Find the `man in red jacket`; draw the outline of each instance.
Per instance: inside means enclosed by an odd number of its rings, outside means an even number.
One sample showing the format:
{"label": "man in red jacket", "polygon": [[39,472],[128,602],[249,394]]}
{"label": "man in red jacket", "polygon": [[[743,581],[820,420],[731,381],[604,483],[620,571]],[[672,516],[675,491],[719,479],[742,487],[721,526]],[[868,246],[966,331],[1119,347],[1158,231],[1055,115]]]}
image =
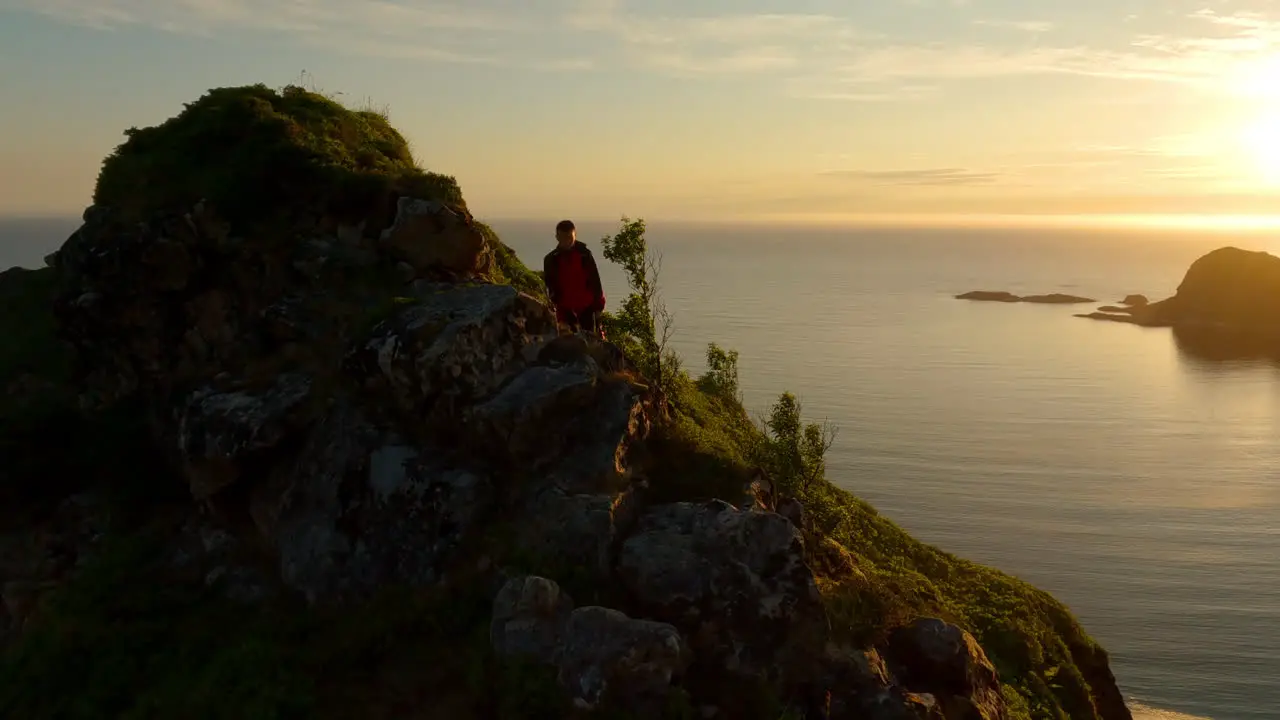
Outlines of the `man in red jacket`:
{"label": "man in red jacket", "polygon": [[574,332],[582,331],[599,332],[598,317],[605,307],[605,298],[598,269],[592,254],[587,246],[577,241],[575,224],[565,219],[556,226],[557,247],[544,257],[544,277],[550,298],[556,307],[558,320]]}

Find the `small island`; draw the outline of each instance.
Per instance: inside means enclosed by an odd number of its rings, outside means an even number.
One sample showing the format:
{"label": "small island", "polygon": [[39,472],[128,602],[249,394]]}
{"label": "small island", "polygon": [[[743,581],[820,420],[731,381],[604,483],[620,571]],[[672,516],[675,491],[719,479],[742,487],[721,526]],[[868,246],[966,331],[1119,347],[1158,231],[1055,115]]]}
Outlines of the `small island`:
{"label": "small island", "polygon": [[1048,304],[1080,304],[1095,303],[1096,299],[1059,293],[1021,296],[1005,291],[971,291],[955,296],[956,299],[992,302]]}

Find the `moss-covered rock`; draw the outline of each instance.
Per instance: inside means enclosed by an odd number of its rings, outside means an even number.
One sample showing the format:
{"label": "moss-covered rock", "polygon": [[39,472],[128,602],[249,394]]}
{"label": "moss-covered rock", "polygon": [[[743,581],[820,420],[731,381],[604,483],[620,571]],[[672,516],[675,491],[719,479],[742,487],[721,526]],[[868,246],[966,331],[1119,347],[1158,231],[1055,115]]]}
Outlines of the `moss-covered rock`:
{"label": "moss-covered rock", "polygon": [[352,110],[325,96],[292,85],[278,92],[260,84],[211,90],[174,117],[157,126],[125,131],[127,139],[104,161],[94,193],[94,203],[114,208],[131,220],[142,220],[155,211],[188,207],[205,198],[235,224],[269,220],[280,213],[319,210],[338,217],[363,218],[393,193],[463,205],[462,193],[453,177],[427,172],[417,166],[406,140],[379,112]]}

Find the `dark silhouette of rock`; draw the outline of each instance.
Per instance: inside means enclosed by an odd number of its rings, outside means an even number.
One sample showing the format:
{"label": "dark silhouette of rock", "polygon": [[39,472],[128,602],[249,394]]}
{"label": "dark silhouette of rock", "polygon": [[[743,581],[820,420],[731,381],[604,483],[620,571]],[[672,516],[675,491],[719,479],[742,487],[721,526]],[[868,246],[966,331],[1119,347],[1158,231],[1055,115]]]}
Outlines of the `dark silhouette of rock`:
{"label": "dark silhouette of rock", "polygon": [[1126,295],[1124,299],[1120,301],[1120,304],[1126,306],[1146,306],[1149,302],[1148,298],[1144,295],[1140,294],[1129,294],[1131,295]]}
{"label": "dark silhouette of rock", "polygon": [[1093,299],[1066,294],[1057,293],[1038,295],[1020,296],[1004,291],[973,291],[954,296],[958,299],[981,301],[1014,303],[1018,302],[1040,304],[1080,304],[1097,302]]}
{"label": "dark silhouette of rock", "polygon": [[961,299],[979,301],[1002,302],[1017,302],[1021,301],[1021,297],[1005,291],[971,291],[955,296],[957,299]]}
{"label": "dark silhouette of rock", "polygon": [[[1174,296],[1161,301],[1146,303],[1136,302],[1124,308],[1104,307],[1097,312],[1077,315],[1085,318],[1151,327],[1170,327],[1175,329],[1175,338],[1187,355],[1203,358],[1280,357],[1280,259],[1262,251],[1247,251],[1233,247],[1223,247],[1208,253],[1195,261],[1188,269]],[[1126,301],[1143,297],[1130,295]]]}

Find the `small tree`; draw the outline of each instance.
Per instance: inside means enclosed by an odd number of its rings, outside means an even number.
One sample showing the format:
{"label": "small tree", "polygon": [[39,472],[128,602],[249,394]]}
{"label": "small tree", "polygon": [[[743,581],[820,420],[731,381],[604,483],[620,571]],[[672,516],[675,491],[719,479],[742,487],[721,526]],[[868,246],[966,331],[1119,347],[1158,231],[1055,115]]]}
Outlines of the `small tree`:
{"label": "small tree", "polygon": [[646,227],[643,220],[623,217],[621,229],[613,236],[602,238],[603,255],[606,259],[621,266],[626,274],[631,292],[616,313],[603,315],[602,319],[608,339],[619,346],[645,377],[654,382],[665,392],[672,387],[680,371],[679,358],[668,347],[674,328],[673,317],[660,297],[658,280],[661,272],[661,256],[648,250],[645,235]]}
{"label": "small tree", "polygon": [[795,497],[804,495],[815,481],[824,477],[826,469],[825,456],[834,443],[837,431],[835,427],[825,422],[821,425],[803,423],[801,404],[794,394],[788,392],[782,394],[761,423],[765,438],[759,450],[759,462],[771,475],[774,483],[782,494]]}
{"label": "small tree", "polygon": [[714,342],[708,344],[706,355],[707,370],[699,382],[704,392],[741,403],[742,397],[739,387],[739,377],[738,366],[739,354],[737,350],[724,350]]}

